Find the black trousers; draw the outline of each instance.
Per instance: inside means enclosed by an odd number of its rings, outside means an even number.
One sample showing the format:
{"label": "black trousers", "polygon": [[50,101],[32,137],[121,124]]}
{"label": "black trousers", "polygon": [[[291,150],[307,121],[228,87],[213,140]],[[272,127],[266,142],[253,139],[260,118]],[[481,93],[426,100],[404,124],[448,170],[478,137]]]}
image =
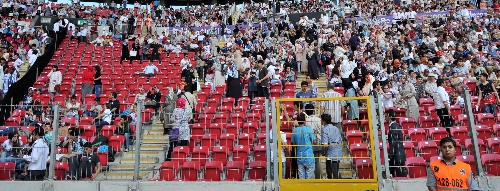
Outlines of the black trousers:
{"label": "black trousers", "polygon": [[[441,126],[444,127],[450,127],[454,124],[451,123],[453,122],[451,116],[449,114],[447,109],[445,108],[441,108],[443,109],[436,109],[436,112],[439,117],[441,122]],[[449,128],[447,128],[448,133],[450,132]]]}
{"label": "black trousers", "polygon": [[269,90],[267,86],[258,86],[258,89],[259,97],[264,97],[268,99],[269,99]]}
{"label": "black trousers", "polygon": [[75,177],[78,179],[83,178],[91,177],[93,172],[92,165],[88,158],[86,157],[82,157],[82,160],[79,159],[81,155],[79,156],[71,157],[69,160],[70,174],[69,174],[72,178]]}
{"label": "black trousers", "polygon": [[297,179],[299,178],[298,173],[298,167],[297,158],[295,158],[296,156],[296,146],[295,146],[293,147],[292,148],[292,152],[290,154],[291,159],[290,178],[294,178]]}
{"label": "black trousers", "polygon": [[326,160],[326,170],[327,178],[330,179],[339,179],[341,178],[339,172],[339,165],[340,161],[338,161]]}
{"label": "black trousers", "polygon": [[45,177],[46,170],[29,170],[27,173],[27,174],[24,179],[24,180],[37,181],[43,181]]}
{"label": "black trousers", "polygon": [[405,165],[405,162],[403,161],[399,161],[392,159],[389,162],[389,168],[390,172],[393,177],[406,177],[406,171],[403,166]]}

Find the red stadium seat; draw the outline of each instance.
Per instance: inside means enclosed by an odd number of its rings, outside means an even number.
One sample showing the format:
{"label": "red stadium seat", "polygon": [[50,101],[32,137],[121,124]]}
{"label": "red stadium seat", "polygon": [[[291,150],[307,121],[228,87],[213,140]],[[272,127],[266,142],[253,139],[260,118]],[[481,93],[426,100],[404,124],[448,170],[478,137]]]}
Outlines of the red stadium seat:
{"label": "red stadium seat", "polygon": [[492,131],[490,127],[492,126],[481,125],[477,125],[475,126],[476,128],[477,134],[477,138],[485,140],[490,138],[492,137],[491,133]]}
{"label": "red stadium seat", "polygon": [[411,141],[417,142],[427,140],[427,134],[425,130],[426,129],[420,128],[413,128],[408,130],[408,135]]}
{"label": "red stadium seat", "polygon": [[258,125],[260,125],[256,122],[246,122],[248,123],[244,123],[242,129],[243,129],[243,133],[254,134],[258,131]]}
{"label": "red stadium seat", "polygon": [[367,158],[368,158],[368,149],[369,149],[367,144],[363,143],[358,143],[354,144],[351,144],[349,148],[351,153],[351,155],[354,159]]}
{"label": "red stadium seat", "polygon": [[166,161],[164,162],[163,162],[159,169],[159,178],[160,180],[171,181],[177,178],[177,176],[179,169],[179,163],[176,161]]}
{"label": "red stadium seat", "polygon": [[351,120],[343,120],[342,123],[342,127],[344,132],[355,130],[360,130],[358,129],[358,125],[357,121]]}
{"label": "red stadium seat", "polygon": [[421,116],[420,115],[419,120],[420,127],[424,128],[428,128],[435,127],[437,125],[438,119],[435,118],[430,116]]}
{"label": "red stadium seat", "polygon": [[12,177],[15,171],[15,166],[16,166],[14,162],[0,162],[0,180],[11,180],[14,178]]}
{"label": "red stadium seat", "polygon": [[201,146],[211,147],[215,146],[218,139],[218,137],[219,136],[210,134],[206,134],[202,136],[201,141]]}
{"label": "red stadium seat", "polygon": [[224,164],[222,165],[226,165],[229,155],[229,149],[227,147],[223,146],[216,146],[212,148],[212,154],[211,152],[212,161],[220,161]]}
{"label": "red stadium seat", "polygon": [[[453,137],[455,139],[464,140],[470,138],[468,134],[468,128],[465,126],[455,126],[450,128],[450,133]],[[434,139],[437,140],[439,139]]]}
{"label": "red stadium seat", "polygon": [[264,144],[260,144],[262,145],[258,145],[254,147],[254,160],[257,161],[266,161],[266,145]]}
{"label": "red stadium seat", "polygon": [[226,133],[229,134],[240,134],[241,123],[228,123],[226,127]]}
{"label": "red stadium seat", "polygon": [[251,146],[253,145],[253,142],[255,138],[255,134],[250,134],[244,133],[239,135],[238,136],[238,145]]}
{"label": "red stadium seat", "polygon": [[181,177],[183,181],[196,181],[198,178],[198,173],[199,173],[201,169],[200,162],[198,161],[186,161],[185,163],[184,161],[181,171],[182,177]]}
{"label": "red stadium seat", "polygon": [[197,161],[201,164],[200,165],[204,166],[209,156],[209,147],[203,146],[196,146],[193,148],[192,155],[192,161]]}
{"label": "red stadium seat", "polygon": [[424,158],[426,161],[430,161],[430,157],[438,155],[438,147],[436,143],[437,142],[431,141],[420,141],[422,142],[418,142],[418,149],[420,156]]}
{"label": "red stadium seat", "polygon": [[493,114],[489,113],[479,113],[481,114],[477,114],[477,119],[479,123],[486,125],[489,127],[492,127],[495,123],[495,116],[494,118]]}
{"label": "red stadium seat", "polygon": [[191,135],[204,135],[206,131],[206,124],[205,124],[195,123],[197,124],[193,124],[191,130]]}
{"label": "red stadium seat", "polygon": [[222,134],[220,138],[220,146],[224,146],[225,147],[231,151],[233,150],[234,143],[236,138],[235,135],[236,134],[232,134],[226,133],[227,134]]}
{"label": "red stadium seat", "polygon": [[226,167],[226,177],[227,177],[226,181],[242,181],[245,170],[245,163],[242,161],[228,161]]}
{"label": "red stadium seat", "polygon": [[440,140],[448,136],[448,133],[445,128],[441,127],[433,127],[428,129],[428,132],[430,139],[435,140]]}
{"label": "red stadium seat", "polygon": [[69,166],[68,162],[56,162],[54,168],[54,175],[56,180],[65,180],[66,178],[66,176],[69,171]]}
{"label": "red stadium seat", "polygon": [[226,129],[227,124],[225,123],[213,123],[209,125],[208,129],[208,133],[214,135],[218,138],[220,137],[223,129]]}
{"label": "red stadium seat", "polygon": [[476,167],[476,163],[473,155],[458,155],[457,154],[456,159],[468,164],[471,166],[471,171],[474,173],[476,173],[477,169]]}
{"label": "red stadium seat", "polygon": [[220,161],[207,161],[205,165],[204,176],[204,180],[207,181],[219,181],[221,180],[221,176],[223,172],[223,163]]}
{"label": "red stadium seat", "polygon": [[236,161],[240,161],[244,163],[244,164],[248,164],[248,157],[250,153],[250,147],[245,145],[238,145],[233,148],[233,160]]}
{"label": "red stadium seat", "polygon": [[374,177],[373,167],[372,160],[370,159],[356,159],[355,162],[355,166],[357,173],[358,178],[361,179],[373,179]]}
{"label": "red stadium seat", "polygon": [[410,157],[406,159],[405,166],[407,166],[408,170],[408,174],[410,178],[419,178],[426,177],[426,169],[427,165],[425,159],[421,157]]}
{"label": "red stadium seat", "polygon": [[405,152],[406,157],[414,157],[415,155],[415,145],[413,143],[409,142],[403,142],[403,145]]}
{"label": "red stadium seat", "polygon": [[[486,149],[486,145],[482,139],[477,139],[478,143],[478,146],[480,155],[486,154],[487,150]],[[465,139],[465,144],[464,142],[465,149],[466,149],[471,153],[473,153],[472,145],[473,146],[471,139]]]}
{"label": "red stadium seat", "polygon": [[96,126],[93,126],[89,125],[87,126],[83,126],[79,127],[82,129],[82,134],[81,132],[80,136],[85,138],[87,140],[91,139],[90,138],[90,137],[95,136],[97,135],[97,131]]}
{"label": "red stadium seat", "polygon": [[488,147],[491,152],[491,153],[500,154],[500,138],[496,137],[492,138],[487,139],[487,143]]}
{"label": "red stadium seat", "polygon": [[266,161],[251,161],[249,165],[250,170],[249,171],[249,180],[264,180],[266,176]]}
{"label": "red stadium seat", "polygon": [[113,148],[118,152],[121,152],[121,148],[122,146],[125,142],[125,137],[121,135],[114,135],[109,138],[108,145],[109,146]]}
{"label": "red stadium seat", "polygon": [[190,153],[190,148],[185,146],[178,146],[174,148],[171,155],[172,155],[172,161],[177,161],[179,163],[184,163],[187,159]]}
{"label": "red stadium seat", "polygon": [[351,131],[347,131],[345,132],[348,145],[350,145],[358,143],[362,143],[363,141],[363,132],[362,132],[358,130],[353,130]]}
{"label": "red stadium seat", "polygon": [[482,165],[486,172],[484,172],[488,175],[496,176],[500,176],[500,154],[485,154],[481,156],[481,161]]}

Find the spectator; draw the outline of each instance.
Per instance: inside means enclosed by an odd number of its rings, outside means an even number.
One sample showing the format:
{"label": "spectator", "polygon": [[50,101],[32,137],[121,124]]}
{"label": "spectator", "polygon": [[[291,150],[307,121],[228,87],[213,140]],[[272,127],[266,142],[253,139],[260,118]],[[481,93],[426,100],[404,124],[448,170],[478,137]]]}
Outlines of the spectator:
{"label": "spectator", "polygon": [[311,93],[312,97],[310,98],[317,98],[318,96],[318,88],[313,82],[311,76],[307,75],[309,76],[306,76],[306,80],[308,84],[307,91]]}
{"label": "spectator", "polygon": [[70,100],[66,105],[66,116],[71,117],[72,117],[76,118],[77,122],[79,119],[79,113],[81,110],[81,103],[76,101],[77,100],[76,95],[73,95]]}
{"label": "spectator", "polygon": [[[315,114],[315,108],[312,104],[308,104],[305,106],[306,120],[306,126],[312,129],[317,140],[320,140],[322,127],[321,118],[317,117]],[[319,160],[321,156],[322,147],[318,146],[313,146],[314,155],[315,161],[315,179],[322,179],[322,169],[320,164],[320,160]]]}
{"label": "spectator", "polygon": [[264,62],[261,60],[258,61],[258,66],[260,70],[259,73],[257,83],[260,97],[264,97],[267,99],[269,99],[269,95],[268,84],[270,76],[267,69],[264,66]]}
{"label": "spectator", "polygon": [[120,112],[120,102],[116,99],[117,93],[115,92],[111,92],[109,96],[109,102],[107,103],[110,105],[106,108],[110,109],[112,114],[113,114],[113,118],[118,116]]}
{"label": "spectator", "polygon": [[103,126],[108,125],[110,125],[112,120],[113,116],[111,109],[110,109],[111,107],[109,103],[105,104],[103,104],[104,108],[103,107],[103,112],[97,116],[94,120],[95,120],[94,124],[98,130],[99,131],[101,130]]}
{"label": "spectator", "polygon": [[188,92],[193,93],[194,89],[195,90],[197,89],[192,87],[194,86],[193,80],[195,79],[193,67],[191,64],[189,64],[186,66],[187,68],[182,70],[182,73],[181,77],[183,77],[186,83],[186,87]]}
{"label": "spectator", "polygon": [[[359,104],[357,100],[347,100],[346,103],[348,114],[348,118],[352,120],[358,120],[359,118]],[[345,95],[345,97],[356,97],[356,90],[354,87],[352,82],[348,79],[344,79],[343,82],[344,89],[346,90]]]}
{"label": "spectator", "polygon": [[34,101],[33,97],[34,97],[33,91],[36,89],[32,87],[29,87],[28,89],[28,93],[24,95],[23,99],[22,100],[23,109],[27,109],[28,107],[32,107],[33,103],[34,105]]}
{"label": "spectator", "polygon": [[[15,69],[14,67],[8,67],[10,68],[6,69],[4,74],[3,81],[3,95],[6,95],[11,85],[17,81],[18,77],[18,73]],[[50,91],[51,85],[49,85],[49,93]],[[50,75],[49,78],[50,80]]]}
{"label": "spectator", "polygon": [[150,60],[148,64],[143,70],[144,76],[150,77],[155,75],[155,71],[157,74],[159,71],[159,69],[154,65],[153,64]]}
{"label": "spectator", "polygon": [[161,91],[157,86],[153,87],[147,92],[147,96],[146,96],[150,101],[155,103],[155,110],[159,109],[161,97],[162,96]]}
{"label": "spectator", "polygon": [[390,119],[388,139],[390,149],[389,153],[390,171],[393,177],[406,177],[406,174],[403,168],[405,164],[406,158],[406,153],[403,144],[404,135],[403,134],[402,128],[396,121],[396,116],[394,111],[388,111],[388,116]]}
{"label": "spectator", "polygon": [[[189,142],[190,138],[190,128],[188,123],[191,119],[192,111],[186,108],[186,99],[182,97],[179,97],[176,102],[176,110],[175,108],[172,115],[170,118],[170,122],[174,123],[173,124],[172,129],[178,129],[178,132],[177,139],[174,138],[172,134],[170,134],[171,139],[169,139],[170,143],[169,152],[168,150],[167,160],[171,160],[172,152],[174,147],[179,146],[187,146]],[[170,133],[175,132],[176,130],[172,131],[168,132]]]}
{"label": "spectator", "polygon": [[342,140],[340,131],[337,127],[333,125],[331,116],[328,114],[322,114],[321,117],[322,128],[321,131],[321,143],[323,146],[323,151],[326,157],[326,173],[328,179],[341,179],[339,168],[339,165],[342,158]]}
{"label": "spectator", "polygon": [[491,113],[496,116],[496,104],[500,103],[500,98],[497,92],[495,85],[487,80],[487,76],[489,76],[485,73],[481,73],[483,74],[480,74],[480,81],[479,79],[480,84],[478,85],[479,93],[479,98],[475,108],[478,108],[482,100],[484,103],[484,108],[485,112],[490,113]]}
{"label": "spectator", "polygon": [[53,120],[52,112],[52,108],[51,106],[47,106],[41,115],[41,117],[40,118],[42,123],[51,123]]}
{"label": "spectator", "polygon": [[60,71],[58,71],[58,66],[53,66],[51,71],[47,76],[49,79],[49,93],[51,93],[54,97],[57,92],[55,87],[61,84],[62,82],[62,75]]}
{"label": "spectator", "polygon": [[38,124],[37,116],[35,115],[32,107],[29,107],[26,112],[25,121],[25,125],[30,126],[32,126],[36,124],[37,122]]}
{"label": "spectator", "polygon": [[101,89],[102,85],[102,81],[101,70],[100,66],[95,66],[94,81],[94,91],[96,95],[96,97],[100,97]]}
{"label": "spectator", "polygon": [[8,135],[7,139],[2,143],[2,150],[0,158],[0,162],[14,162],[16,165],[16,170],[24,169],[24,166],[25,162],[22,158],[18,157],[22,154],[22,147],[24,144],[19,138],[19,134],[17,131],[13,131],[8,134]]}
{"label": "spectator", "polygon": [[[320,114],[326,114],[330,115],[331,121],[334,126],[339,127],[340,127],[342,120],[342,115],[344,112],[344,106],[346,105],[346,101],[340,100],[331,100],[329,101],[322,101],[320,107]],[[324,93],[323,92],[322,98],[337,98],[342,97],[344,96],[334,90],[334,88],[333,84],[328,84],[327,87],[328,91]]]}
{"label": "spectator", "polygon": [[129,151],[130,139],[131,129],[130,131],[129,117],[122,117],[118,123],[114,133],[114,135],[121,135],[125,137],[125,142],[124,146],[125,148],[125,152],[127,152]]}
{"label": "spectator", "polygon": [[[302,81],[301,84],[301,92],[298,92],[295,97],[298,98],[312,98],[313,96],[308,90],[307,92],[308,83],[306,81]],[[304,107],[311,102],[308,101],[305,101],[301,104],[304,104],[300,107],[302,108],[306,108]]]}
{"label": "spectator", "polygon": [[96,117],[100,114],[101,114],[102,109],[101,104],[99,104],[100,99],[96,97],[95,99],[94,97],[94,101],[90,107],[86,112],[85,110],[85,115],[88,117]]}
{"label": "spectator", "polygon": [[[53,141],[52,137],[53,133],[52,126],[50,123],[45,123],[43,127],[44,129],[45,134],[44,135],[44,140],[48,143],[46,144],[51,145],[52,141]],[[58,145],[59,140],[58,142],[56,139],[56,145]]]}
{"label": "spectator", "polygon": [[82,97],[82,102],[87,94],[92,94],[93,87],[94,83],[94,79],[95,75],[92,69],[93,68],[88,69],[84,67],[84,69],[82,77],[82,87],[81,91]]}
{"label": "spectator", "polygon": [[[226,97],[231,97],[237,100],[241,97],[242,97],[242,90],[241,79],[240,81],[237,65],[230,62],[229,62],[227,66],[226,78],[228,86],[228,91],[227,89]],[[235,105],[239,104],[235,101]]]}
{"label": "spectator", "polygon": [[32,151],[30,155],[22,155],[24,154],[19,155],[19,158],[23,158],[28,164],[28,168],[27,175],[25,178],[27,180],[37,180],[39,181],[44,180],[45,176],[46,167],[46,163],[48,159],[49,149],[42,137],[44,136],[44,131],[41,127],[37,127],[33,130],[32,135],[34,142],[32,146]]}
{"label": "spectator", "polygon": [[[101,170],[100,159],[97,154],[96,155],[93,151],[92,145],[90,142],[86,142],[82,145],[83,147],[83,151],[79,157],[72,157],[69,163],[70,170],[70,174],[68,175],[70,179],[78,180],[82,178],[86,178],[90,177],[91,180],[95,180],[97,176],[100,172]],[[94,172],[93,174],[94,170],[95,168],[95,174]]]}
{"label": "spectator", "polygon": [[144,105],[144,101],[146,100],[147,95],[146,91],[142,88],[139,88],[139,93],[136,95],[134,103],[136,104],[141,101]]}
{"label": "spectator", "polygon": [[437,79],[437,85],[436,92],[434,92],[434,97],[433,95],[434,100],[434,104],[436,108],[436,112],[440,119],[441,125],[443,127],[451,127],[453,124],[451,117],[450,104],[450,98],[444,87],[444,81],[443,79],[439,79],[438,81]]}
{"label": "spectator", "polygon": [[399,87],[399,94],[401,95],[401,99],[404,107],[406,111],[406,116],[414,119],[417,120],[420,116],[418,108],[419,107],[415,97],[415,89],[412,83],[407,83],[406,78],[406,76],[401,76],[400,79],[401,84]]}
{"label": "spectator", "polygon": [[297,118],[298,123],[298,127],[295,128],[292,133],[292,137],[291,142],[296,145],[299,145],[294,147],[296,147],[298,169],[299,179],[313,179],[315,170],[315,162],[312,145],[316,143],[316,137],[314,134],[313,130],[309,127],[305,125],[306,117],[304,113],[300,113]]}

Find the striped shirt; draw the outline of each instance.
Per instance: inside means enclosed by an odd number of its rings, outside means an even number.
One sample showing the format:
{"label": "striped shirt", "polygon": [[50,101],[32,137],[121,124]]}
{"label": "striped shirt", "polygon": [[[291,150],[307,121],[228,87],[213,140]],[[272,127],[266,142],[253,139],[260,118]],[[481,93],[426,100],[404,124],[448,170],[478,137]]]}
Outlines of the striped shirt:
{"label": "striped shirt", "polygon": [[[342,114],[341,107],[345,106],[346,105],[345,101],[339,100],[333,100],[331,101],[323,101],[322,100],[321,105],[324,109],[324,113],[329,114],[331,115],[333,124],[334,123],[341,123],[342,121]],[[324,93],[323,92],[322,98],[342,97],[343,97],[341,94],[335,91],[331,90],[328,91]]]}

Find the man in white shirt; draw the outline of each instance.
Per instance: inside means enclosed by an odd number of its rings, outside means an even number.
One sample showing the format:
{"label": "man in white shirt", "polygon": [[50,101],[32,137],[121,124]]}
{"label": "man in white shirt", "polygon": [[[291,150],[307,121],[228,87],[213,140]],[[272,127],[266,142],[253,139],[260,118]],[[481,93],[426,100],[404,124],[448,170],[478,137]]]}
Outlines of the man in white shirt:
{"label": "man in white shirt", "polygon": [[33,140],[34,142],[32,146],[32,150],[31,155],[24,155],[22,154],[18,157],[21,158],[28,162],[29,162],[28,167],[28,173],[25,178],[27,180],[36,180],[40,181],[44,180],[48,157],[49,151],[48,145],[45,142],[43,138],[44,134],[44,129],[41,127],[36,127],[32,133]]}
{"label": "man in white shirt", "polygon": [[101,130],[103,126],[111,124],[112,118],[112,113],[110,109],[111,107],[109,103],[105,103],[107,104],[103,104],[104,110],[100,115],[95,118],[95,119],[99,119],[99,121],[96,121],[94,124],[99,131]]}
{"label": "man in white shirt", "polygon": [[56,31],[56,33],[59,32],[60,22],[62,21],[58,20],[54,23],[53,29],[55,33]]}
{"label": "man in white shirt", "polygon": [[88,32],[87,24],[84,24],[82,28],[81,27],[80,36],[81,34],[80,38],[80,42],[87,42],[87,38]]}
{"label": "man in white shirt", "polygon": [[144,71],[144,75],[150,77],[150,76],[154,76],[155,75],[155,71],[156,73],[159,72],[159,69],[154,65],[153,64],[151,61],[149,61],[148,66],[145,67],[143,73]]}
{"label": "man in white shirt", "polygon": [[[342,116],[343,111],[343,106],[347,105],[346,104],[345,101],[341,100],[332,100],[330,101],[322,101],[320,105],[321,109],[320,110],[321,114],[329,114],[332,118],[332,122],[334,126],[339,127],[340,127],[341,123],[343,119]],[[333,84],[329,84],[327,85],[328,91],[324,93],[323,92],[322,98],[324,98],[343,97],[344,96],[334,90],[334,86]]]}
{"label": "man in white shirt", "polygon": [[20,67],[20,65],[21,67],[24,63],[21,58],[20,58],[18,53],[15,53],[13,59],[15,60],[14,65],[17,71],[19,71]]}

